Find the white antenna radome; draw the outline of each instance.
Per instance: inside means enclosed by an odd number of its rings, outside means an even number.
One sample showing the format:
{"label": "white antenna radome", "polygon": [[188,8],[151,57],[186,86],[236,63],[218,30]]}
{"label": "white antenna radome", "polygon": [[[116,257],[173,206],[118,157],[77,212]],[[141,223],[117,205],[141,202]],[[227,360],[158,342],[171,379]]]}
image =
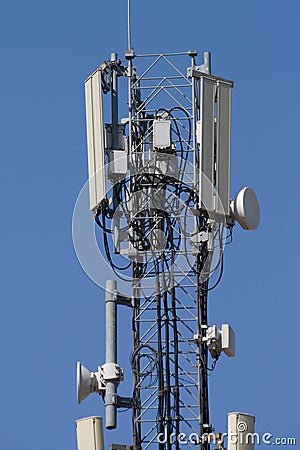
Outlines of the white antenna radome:
{"label": "white antenna radome", "polygon": [[243,229],[248,230],[254,230],[258,227],[260,220],[260,210],[258,200],[256,195],[254,191],[249,187],[245,187],[240,190],[236,196],[235,200],[231,204],[231,210],[233,214],[234,218],[240,225]]}

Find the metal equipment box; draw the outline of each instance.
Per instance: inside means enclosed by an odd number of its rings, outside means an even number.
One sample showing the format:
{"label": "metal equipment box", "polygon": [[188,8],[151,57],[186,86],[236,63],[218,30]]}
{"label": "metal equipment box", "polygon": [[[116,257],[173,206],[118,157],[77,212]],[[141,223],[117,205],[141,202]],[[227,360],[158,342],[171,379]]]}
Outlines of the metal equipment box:
{"label": "metal equipment box", "polygon": [[169,120],[154,120],[153,123],[153,146],[155,149],[164,150],[169,149],[171,146],[171,121]]}

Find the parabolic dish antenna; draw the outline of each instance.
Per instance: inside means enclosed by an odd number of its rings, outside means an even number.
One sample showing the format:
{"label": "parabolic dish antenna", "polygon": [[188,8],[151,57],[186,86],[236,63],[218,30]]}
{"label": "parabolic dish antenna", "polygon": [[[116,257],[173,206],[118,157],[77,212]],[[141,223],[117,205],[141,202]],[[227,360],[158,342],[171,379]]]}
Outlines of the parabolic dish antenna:
{"label": "parabolic dish antenna", "polygon": [[243,229],[248,230],[254,230],[258,227],[260,220],[260,211],[258,201],[255,193],[250,187],[246,187],[239,191],[234,202],[233,209],[234,215],[236,219]]}

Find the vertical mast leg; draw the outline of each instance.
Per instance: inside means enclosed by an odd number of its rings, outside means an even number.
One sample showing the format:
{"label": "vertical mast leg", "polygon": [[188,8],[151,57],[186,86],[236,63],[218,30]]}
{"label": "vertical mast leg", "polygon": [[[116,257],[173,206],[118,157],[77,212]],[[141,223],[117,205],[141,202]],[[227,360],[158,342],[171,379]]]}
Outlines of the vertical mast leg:
{"label": "vertical mast leg", "polygon": [[199,400],[199,425],[200,447],[201,450],[209,450],[209,443],[201,441],[203,434],[210,432],[209,427],[209,414],[208,391],[207,369],[208,353],[208,349],[206,344],[202,339],[205,335],[207,324],[208,326],[207,307],[207,296],[208,280],[204,281],[201,280],[201,271],[203,270],[204,262],[206,258],[203,251],[198,254],[197,259],[196,293],[197,309],[197,325],[198,329],[197,332],[199,337],[198,350],[198,374],[199,386],[198,390]]}
{"label": "vertical mast leg", "polygon": [[[134,450],[141,450],[141,425],[139,417],[141,412],[140,407],[140,391],[137,387],[140,383],[140,364],[138,356],[136,359],[132,360],[133,365],[133,404],[132,413],[133,435],[133,446]],[[139,323],[140,305],[140,282],[138,281],[140,269],[140,263],[133,261],[132,274],[133,281],[132,288],[132,297],[133,301],[132,314],[132,332],[133,350],[139,347],[140,339],[140,327]]]}

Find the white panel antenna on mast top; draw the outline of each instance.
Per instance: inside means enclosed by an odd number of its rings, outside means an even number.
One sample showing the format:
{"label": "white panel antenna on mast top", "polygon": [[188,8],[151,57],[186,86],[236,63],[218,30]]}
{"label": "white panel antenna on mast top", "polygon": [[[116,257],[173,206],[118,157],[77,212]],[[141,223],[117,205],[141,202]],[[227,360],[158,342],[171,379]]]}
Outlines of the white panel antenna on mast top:
{"label": "white panel antenna on mast top", "polygon": [[85,82],[86,116],[87,143],[88,151],[89,186],[90,190],[90,209],[92,210],[96,209],[100,202],[104,199],[106,194],[105,171],[104,153],[105,149],[104,138],[104,126],[103,121],[102,98],[101,75],[101,70],[99,67],[94,73],[89,76]]}
{"label": "white panel antenna on mast top", "polygon": [[233,86],[233,82],[228,80],[224,80],[199,71],[198,68],[191,71],[192,75],[200,80],[201,84],[201,98],[200,121],[197,122],[197,141],[199,145],[199,193],[200,207],[209,213],[225,214],[228,218],[230,215],[230,129],[231,99],[231,90]]}

